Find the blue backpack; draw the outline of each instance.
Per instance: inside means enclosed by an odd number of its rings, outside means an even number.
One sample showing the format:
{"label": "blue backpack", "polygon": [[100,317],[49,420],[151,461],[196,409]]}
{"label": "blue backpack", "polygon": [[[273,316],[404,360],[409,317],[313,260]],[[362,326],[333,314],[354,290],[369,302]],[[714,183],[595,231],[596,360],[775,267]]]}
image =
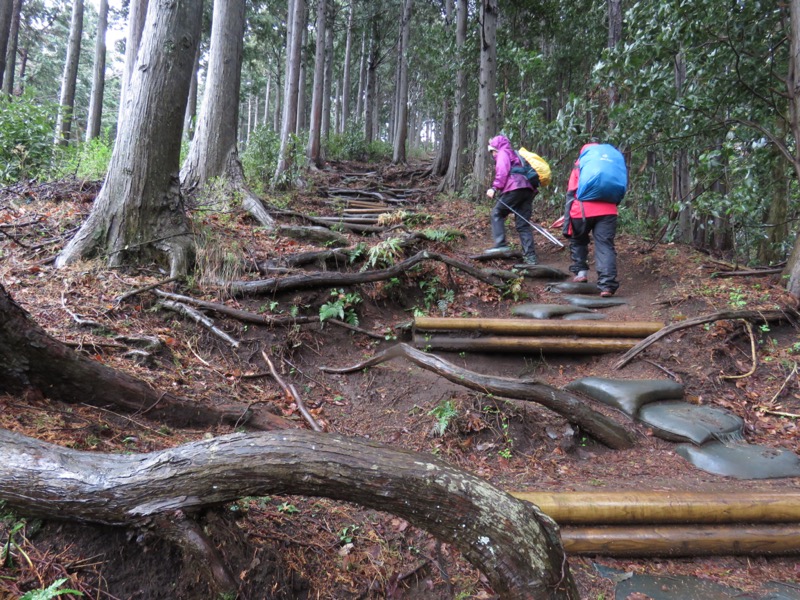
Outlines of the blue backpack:
{"label": "blue backpack", "polygon": [[579,157],[579,175],[577,197],[580,201],[604,201],[619,204],[625,196],[627,185],[627,170],[622,152],[610,144],[594,144],[585,149]]}

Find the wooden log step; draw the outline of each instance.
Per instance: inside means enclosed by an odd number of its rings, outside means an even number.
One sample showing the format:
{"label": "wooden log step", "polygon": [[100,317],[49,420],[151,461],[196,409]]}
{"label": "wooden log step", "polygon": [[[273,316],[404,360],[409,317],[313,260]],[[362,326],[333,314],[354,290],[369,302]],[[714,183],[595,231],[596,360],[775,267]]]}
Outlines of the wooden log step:
{"label": "wooden log step", "polygon": [[453,318],[417,317],[414,322],[414,331],[447,331],[478,332],[497,335],[536,336],[568,336],[644,338],[655,333],[664,327],[663,323],[631,321],[615,322],[512,319],[492,318]]}
{"label": "wooden log step", "polygon": [[534,353],[545,352],[552,353],[595,354],[627,351],[639,342],[641,338],[569,337],[522,337],[506,336],[454,337],[446,335],[421,333],[417,332],[413,337],[413,343],[416,348],[459,352],[465,351],[518,353]]}
{"label": "wooden log step", "polygon": [[614,492],[597,491],[585,492],[510,492],[513,496],[532,503],[561,525],[598,525],[671,524],[780,523],[787,522],[800,523],[800,493],[788,491],[762,492],[730,492],[646,491],[631,490]]}
{"label": "wooden log step", "polygon": [[658,556],[681,557],[730,555],[789,555],[800,554],[800,524],[790,523],[762,525],[683,525],[650,527],[646,526],[630,527],[619,526],[599,527],[566,527],[561,529],[561,538],[566,555],[599,555],[609,557],[649,557]]}

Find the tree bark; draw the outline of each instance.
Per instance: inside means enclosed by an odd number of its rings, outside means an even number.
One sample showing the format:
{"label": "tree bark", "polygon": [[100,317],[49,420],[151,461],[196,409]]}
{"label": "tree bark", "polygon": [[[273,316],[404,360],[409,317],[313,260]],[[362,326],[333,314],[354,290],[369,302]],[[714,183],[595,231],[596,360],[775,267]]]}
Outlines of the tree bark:
{"label": "tree bark", "polygon": [[126,412],[144,415],[148,418],[162,421],[173,427],[207,427],[227,424],[232,426],[248,424],[256,429],[288,428],[288,422],[269,414],[255,414],[244,405],[231,405],[214,408],[206,408],[196,402],[157,391],[141,380],[111,368],[95,360],[85,358],[49,335],[10,297],[0,284],[0,393],[20,393],[32,387],[51,399],[67,403],[82,403],[103,407],[111,405]]}
{"label": "tree bark", "polygon": [[405,0],[401,25],[400,48],[397,65],[398,71],[398,89],[396,107],[395,133],[392,164],[406,164],[406,146],[408,135],[408,63],[411,20],[413,5],[413,0]]}
{"label": "tree bark", "polygon": [[84,7],[83,0],[73,0],[72,16],[71,20],[70,33],[61,85],[59,108],[57,118],[55,144],[64,145],[69,144],[69,138],[75,106],[75,94],[81,46],[81,40],[83,28],[83,19]]}
{"label": "tree bark", "polygon": [[196,511],[252,495],[293,494],[336,499],[395,514],[459,549],[468,561],[483,572],[499,597],[509,599],[579,599],[578,593],[566,563],[555,523],[531,505],[516,499],[471,474],[452,467],[428,455],[393,449],[370,441],[297,430],[270,434],[234,434],[195,442],[159,452],[137,455],[118,455],[70,450],[0,429],[0,495],[6,506],[23,515],[135,527],[176,511]]}
{"label": "tree bark", "polygon": [[599,441],[614,449],[625,449],[633,446],[634,438],[628,431],[602,414],[593,410],[570,392],[531,380],[518,380],[502,377],[492,377],[473,372],[454,365],[436,356],[419,351],[406,344],[400,343],[362,363],[341,369],[325,368],[320,370],[331,373],[351,373],[402,356],[416,365],[438,374],[452,382],[480,392],[500,396],[534,401],[559,414],[572,423],[580,427]]}
{"label": "tree bark", "polygon": [[476,197],[480,194],[483,188],[487,187],[487,179],[489,175],[487,146],[489,139],[496,134],[497,122],[497,110],[495,98],[497,61],[496,33],[499,14],[498,0],[481,0],[480,19],[480,69],[479,82],[478,125],[475,145],[476,151],[473,167],[473,187],[471,191]]}
{"label": "tree bark", "polygon": [[451,152],[447,170],[440,185],[440,191],[455,191],[460,188],[464,177],[466,160],[464,154],[467,138],[467,122],[465,105],[467,90],[467,79],[465,65],[463,58],[467,35],[468,0],[456,0],[456,55],[458,62],[455,85],[455,97],[453,105]]}
{"label": "tree bark", "polygon": [[341,98],[341,123],[337,125],[339,132],[347,132],[348,123],[350,118],[350,102],[352,47],[354,28],[354,2],[350,2],[348,8],[348,18],[344,57],[343,58],[343,67]]}
{"label": "tree bark", "polygon": [[315,57],[313,78],[312,93],[311,118],[307,151],[307,158],[310,164],[320,168],[321,162],[320,150],[321,146],[323,97],[325,66],[325,49],[327,32],[326,31],[326,13],[328,0],[317,0]]}
{"label": "tree bark", "polygon": [[117,122],[121,123],[128,109],[127,93],[130,86],[130,81],[137,63],[137,56],[141,42],[149,4],[149,0],[131,0],[129,6],[125,60],[120,89],[119,110]]}
{"label": "tree bark", "polygon": [[105,182],[85,223],[56,259],[56,267],[62,267],[79,259],[104,254],[112,267],[138,260],[169,262],[170,276],[179,277],[188,271],[194,249],[178,180],[182,128],[192,68],[200,33],[202,5],[194,0],[178,0],[170,3],[154,3],[149,6],[141,45],[125,99],[126,103]]}
{"label": "tree bark", "polygon": [[285,91],[283,103],[280,147],[276,170],[273,179],[273,188],[278,187],[284,183],[285,173],[291,167],[292,135],[296,130],[299,85],[303,16],[305,12],[305,0],[292,0],[290,3],[291,11],[288,16],[289,28],[287,32],[287,46]]}
{"label": "tree bark", "polygon": [[12,3],[8,0],[4,0],[0,5],[0,84],[2,86],[6,67],[6,56],[10,33],[12,13]]}
{"label": "tree bark", "polygon": [[92,87],[85,140],[88,142],[100,135],[105,83],[106,55],[106,37],[108,13],[108,0],[100,0],[98,12],[98,23],[97,27]]}
{"label": "tree bark", "polygon": [[238,153],[239,98],[241,83],[241,70],[245,24],[245,0],[215,0],[211,37],[210,54],[205,92],[197,125],[189,152],[181,170],[181,182],[184,190],[191,191],[197,190],[214,178],[224,177],[232,188],[241,194],[243,207],[262,225],[271,229],[274,225],[274,220],[269,214],[261,201],[247,186]]}
{"label": "tree bark", "polygon": [[[0,69],[0,80],[4,92],[10,96],[14,94],[15,70],[18,47],[19,34],[21,15],[22,0],[13,0],[10,25],[9,34],[5,56],[5,67]],[[2,28],[2,17],[0,17],[0,28]],[[0,43],[0,50],[3,46],[2,41]]]}

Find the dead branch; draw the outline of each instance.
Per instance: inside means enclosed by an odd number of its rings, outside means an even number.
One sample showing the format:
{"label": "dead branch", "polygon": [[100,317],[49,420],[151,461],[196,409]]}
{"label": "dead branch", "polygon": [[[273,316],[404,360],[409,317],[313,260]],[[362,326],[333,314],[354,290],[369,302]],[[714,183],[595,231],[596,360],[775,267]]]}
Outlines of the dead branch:
{"label": "dead branch", "polygon": [[234,348],[238,348],[242,343],[233,338],[216,326],[212,320],[197,310],[185,304],[168,300],[164,300],[160,303],[164,308],[168,309],[188,317],[209,330],[218,337]]}
{"label": "dead branch", "polygon": [[[489,273],[485,270],[476,268],[462,261],[443,255],[426,251],[421,251],[413,256],[386,269],[367,271],[356,273],[333,273],[327,272],[309,273],[280,278],[273,278],[256,281],[241,281],[231,282],[229,292],[235,295],[244,295],[268,293],[277,293],[294,290],[347,286],[386,280],[399,276],[412,267],[426,260],[437,260],[454,267],[490,285],[499,285],[508,280],[499,272]],[[503,271],[516,278],[518,275]]]}
{"label": "dead branch", "polygon": [[492,377],[464,369],[433,355],[419,351],[402,342],[361,363],[349,367],[339,368],[320,367],[321,371],[331,373],[351,373],[395,358],[402,357],[419,366],[435,373],[452,382],[484,393],[536,402],[562,416],[572,424],[581,428],[603,444],[615,449],[631,448],[635,442],[632,434],[603,414],[592,409],[572,393],[532,380],[520,380],[502,377]]}
{"label": "dead branch", "polygon": [[319,425],[310,413],[294,387],[283,380],[277,372],[272,362],[262,349],[261,353],[269,369],[272,376],[285,392],[293,399],[302,415],[306,420],[314,431],[320,432],[324,429]]}
{"label": "dead branch", "polygon": [[742,276],[760,276],[781,273],[784,269],[784,267],[777,267],[775,268],[770,268],[750,270],[730,271],[715,272],[711,274],[711,278],[722,278]]}
{"label": "dead branch", "polygon": [[703,315],[670,325],[651,335],[626,352],[613,366],[613,370],[618,370],[625,366],[636,356],[655,342],[677,331],[698,325],[723,320],[730,320],[741,319],[754,322],[771,322],[787,320],[797,327],[798,312],[790,307],[785,307],[781,310],[755,311],[751,310],[733,311],[721,311],[707,315]]}
{"label": "dead branch", "polygon": [[745,321],[751,345],[752,368],[747,373],[740,375],[720,375],[720,379],[726,380],[727,379],[740,379],[748,377],[754,373],[758,364],[758,360],[755,336],[753,330],[753,324],[749,321]]}

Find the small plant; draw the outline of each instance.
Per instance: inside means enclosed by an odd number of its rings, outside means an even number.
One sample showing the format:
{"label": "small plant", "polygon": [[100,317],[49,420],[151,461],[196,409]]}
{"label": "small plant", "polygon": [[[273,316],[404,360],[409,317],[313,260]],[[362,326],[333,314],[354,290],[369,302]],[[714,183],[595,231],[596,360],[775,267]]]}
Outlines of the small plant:
{"label": "small plant", "polygon": [[512,456],[512,452],[510,448],[506,447],[499,451],[498,454],[500,457],[509,460]]}
{"label": "small plant", "polygon": [[338,536],[340,541],[344,544],[348,544],[352,543],[356,533],[360,528],[355,525],[350,525],[352,526],[345,527],[340,531]]}
{"label": "small plant", "polygon": [[383,268],[391,266],[395,264],[402,254],[402,240],[399,238],[390,238],[377,244],[369,249],[367,259],[361,271],[373,268]]}
{"label": "small plant", "polygon": [[336,297],[333,301],[326,303],[321,306],[319,314],[321,322],[333,318],[337,318],[352,325],[358,325],[359,321],[355,309],[355,307],[363,301],[360,295],[356,292],[346,293],[341,289],[331,291],[331,296]]}
{"label": "small plant", "polygon": [[446,243],[452,242],[464,237],[463,233],[457,230],[448,230],[426,229],[421,232],[424,237],[433,242]]}
{"label": "small plant", "polygon": [[434,416],[436,420],[433,430],[436,435],[441,436],[443,435],[450,425],[454,418],[458,416],[459,412],[452,400],[445,400],[447,401],[442,401],[435,407],[428,412],[428,414]]}
{"label": "small plant", "polygon": [[737,287],[729,292],[729,304],[734,308],[741,308],[747,305],[747,301],[745,295],[741,289]]}
{"label": "small plant", "polygon": [[71,594],[79,596],[83,596],[83,593],[77,590],[71,589],[59,589],[69,578],[60,578],[46,588],[28,591],[24,595],[20,597],[20,600],[49,600],[65,594]]}
{"label": "small plant", "polygon": [[277,507],[278,512],[285,514],[291,515],[300,512],[298,508],[292,504],[287,502],[283,502]]}

